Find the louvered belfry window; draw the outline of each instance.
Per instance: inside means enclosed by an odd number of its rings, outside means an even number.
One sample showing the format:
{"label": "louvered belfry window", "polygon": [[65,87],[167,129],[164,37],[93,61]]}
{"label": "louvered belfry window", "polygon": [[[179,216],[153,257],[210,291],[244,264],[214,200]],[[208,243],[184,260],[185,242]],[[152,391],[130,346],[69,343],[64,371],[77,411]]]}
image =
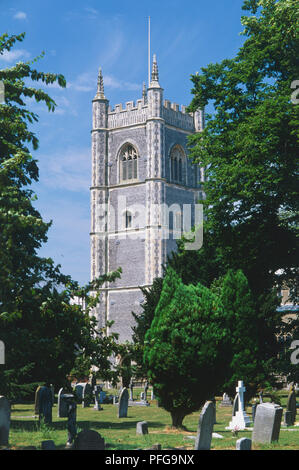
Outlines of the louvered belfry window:
{"label": "louvered belfry window", "polygon": [[120,181],[125,182],[123,181],[128,181],[137,179],[138,171],[138,154],[136,150],[132,145],[128,144],[122,150],[120,156]]}

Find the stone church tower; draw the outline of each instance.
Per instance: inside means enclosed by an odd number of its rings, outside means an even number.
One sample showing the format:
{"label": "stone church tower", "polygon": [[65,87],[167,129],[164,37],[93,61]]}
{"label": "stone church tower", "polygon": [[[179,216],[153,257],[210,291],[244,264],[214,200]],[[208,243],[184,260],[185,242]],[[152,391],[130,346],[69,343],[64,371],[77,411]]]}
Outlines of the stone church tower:
{"label": "stone church tower", "polygon": [[[186,113],[184,105],[180,110],[178,105],[163,99],[163,90],[159,83],[157,62],[154,55],[152,70],[151,81],[147,91],[144,84],[142,96],[135,104],[130,100],[123,108],[120,103],[112,110],[105,95],[101,68],[98,77],[97,93],[93,101],[92,136],[91,234],[91,279],[122,267],[122,276],[117,281],[103,286],[101,302],[97,311],[99,326],[104,327],[107,321],[114,321],[111,331],[118,332],[120,341],[130,340],[132,333],[133,317],[130,312],[140,313],[143,297],[140,286],[150,286],[155,278],[161,276],[167,257],[176,247],[176,239],[181,237],[185,222],[184,213],[194,206],[201,198],[202,169],[197,165],[193,165],[187,157],[187,136],[203,129],[203,113],[199,111],[194,113]],[[194,225],[194,214],[190,223]]]}

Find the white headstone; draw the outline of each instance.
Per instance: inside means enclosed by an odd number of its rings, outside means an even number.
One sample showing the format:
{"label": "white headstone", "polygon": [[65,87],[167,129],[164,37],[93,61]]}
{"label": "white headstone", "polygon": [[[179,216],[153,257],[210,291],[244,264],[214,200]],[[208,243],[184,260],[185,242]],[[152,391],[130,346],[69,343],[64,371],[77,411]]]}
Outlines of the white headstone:
{"label": "white headstone", "polygon": [[234,429],[238,430],[242,430],[249,426],[251,422],[250,418],[246,413],[244,405],[244,393],[246,389],[243,384],[243,381],[238,381],[238,386],[236,387],[236,391],[238,395],[238,409],[230,422],[228,427],[226,429],[234,430]]}

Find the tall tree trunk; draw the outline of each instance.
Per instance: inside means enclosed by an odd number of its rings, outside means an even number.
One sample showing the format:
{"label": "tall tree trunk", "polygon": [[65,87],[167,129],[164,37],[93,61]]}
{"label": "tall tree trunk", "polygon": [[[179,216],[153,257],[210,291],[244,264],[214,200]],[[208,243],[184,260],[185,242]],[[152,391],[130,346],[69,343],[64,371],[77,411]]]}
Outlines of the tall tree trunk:
{"label": "tall tree trunk", "polygon": [[174,410],[171,412],[172,422],[172,427],[177,428],[182,428],[183,426],[183,420],[186,415],[182,410]]}

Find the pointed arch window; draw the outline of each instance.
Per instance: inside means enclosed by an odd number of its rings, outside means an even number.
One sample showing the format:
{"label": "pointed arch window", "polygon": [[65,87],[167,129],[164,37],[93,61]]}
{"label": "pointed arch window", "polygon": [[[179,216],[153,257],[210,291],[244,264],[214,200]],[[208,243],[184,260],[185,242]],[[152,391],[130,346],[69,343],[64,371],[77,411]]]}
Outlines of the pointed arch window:
{"label": "pointed arch window", "polygon": [[171,177],[171,181],[183,184],[185,183],[185,175],[186,171],[185,164],[185,157],[183,149],[178,145],[175,145],[172,150],[170,155]]}
{"label": "pointed arch window", "polygon": [[122,148],[120,155],[120,181],[122,182],[127,181],[134,180],[138,178],[138,154],[136,150],[132,145],[128,144]]}

